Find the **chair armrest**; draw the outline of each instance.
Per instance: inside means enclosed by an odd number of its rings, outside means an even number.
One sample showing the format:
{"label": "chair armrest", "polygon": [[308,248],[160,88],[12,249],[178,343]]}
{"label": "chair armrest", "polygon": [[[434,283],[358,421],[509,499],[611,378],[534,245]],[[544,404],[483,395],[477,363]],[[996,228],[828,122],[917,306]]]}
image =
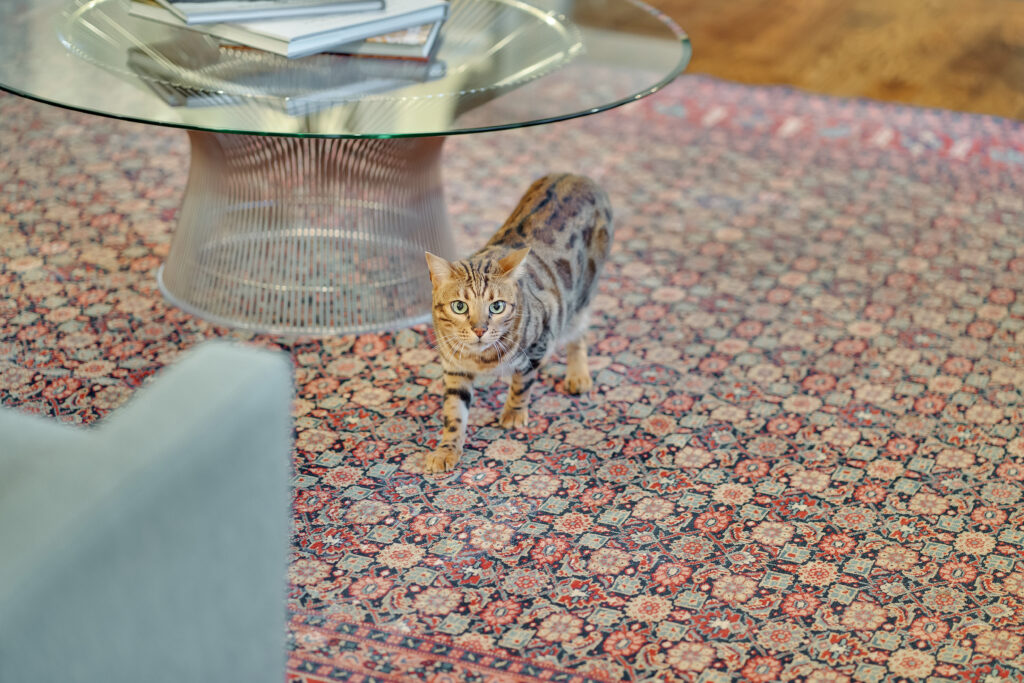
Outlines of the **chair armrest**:
{"label": "chair armrest", "polygon": [[289,524],[289,499],[291,366],[283,356],[220,342],[203,344],[138,392],[137,396],[94,429],[74,428],[0,410],[0,481],[9,480],[0,487],[0,680],[165,681],[281,680],[284,657],[284,603]]}

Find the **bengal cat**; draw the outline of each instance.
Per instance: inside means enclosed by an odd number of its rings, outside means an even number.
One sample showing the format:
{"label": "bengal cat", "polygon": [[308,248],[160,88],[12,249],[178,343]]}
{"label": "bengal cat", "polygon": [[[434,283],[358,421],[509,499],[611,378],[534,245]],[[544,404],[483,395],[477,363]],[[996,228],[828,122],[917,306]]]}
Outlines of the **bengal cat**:
{"label": "bengal cat", "polygon": [[511,376],[509,391],[500,422],[505,428],[516,428],[527,424],[529,393],[540,366],[558,345],[565,345],[567,360],[565,389],[573,395],[588,392],[592,387],[584,338],[588,323],[588,308],[596,288],[597,278],[608,255],[613,235],[611,206],[606,193],[590,179],[575,175],[547,175],[531,185],[509,218],[483,248],[466,259],[452,263],[431,253],[426,253],[433,289],[433,322],[444,375],[443,428],[437,448],[426,456],[426,472],[444,472],[453,469],[462,455],[475,377],[483,372]]}

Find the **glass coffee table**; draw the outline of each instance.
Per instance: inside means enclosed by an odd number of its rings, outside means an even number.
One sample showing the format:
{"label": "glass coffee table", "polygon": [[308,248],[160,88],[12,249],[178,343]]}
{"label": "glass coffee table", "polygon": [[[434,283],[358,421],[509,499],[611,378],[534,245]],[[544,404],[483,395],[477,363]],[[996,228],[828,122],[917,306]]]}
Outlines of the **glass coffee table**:
{"label": "glass coffee table", "polygon": [[[277,334],[327,335],[395,328],[429,319],[430,288],[423,251],[456,257],[441,185],[441,152],[445,137],[547,123],[600,112],[652,94],[684,71],[691,53],[688,38],[672,21],[636,0],[452,0],[433,59],[422,62],[322,54],[295,60],[215,42],[200,34],[131,16],[127,0],[5,0],[0,5],[0,87],[15,94],[83,112],[187,130],[191,141],[191,165],[171,249],[158,277],[163,295],[181,308],[219,324]],[[555,167],[571,167],[571,160],[558,159]]]}

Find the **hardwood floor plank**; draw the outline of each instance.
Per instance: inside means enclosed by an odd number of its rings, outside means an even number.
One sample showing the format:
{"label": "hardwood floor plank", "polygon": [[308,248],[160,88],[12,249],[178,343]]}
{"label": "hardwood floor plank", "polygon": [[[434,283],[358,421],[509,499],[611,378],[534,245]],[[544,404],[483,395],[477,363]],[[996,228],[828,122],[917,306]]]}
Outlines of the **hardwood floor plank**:
{"label": "hardwood floor plank", "polygon": [[1020,0],[729,0],[721,3],[702,0],[649,0],[651,4],[675,19],[690,34],[695,53],[689,72],[709,74],[734,81],[756,84],[785,84],[820,93],[870,98],[1024,119],[1024,3]]}

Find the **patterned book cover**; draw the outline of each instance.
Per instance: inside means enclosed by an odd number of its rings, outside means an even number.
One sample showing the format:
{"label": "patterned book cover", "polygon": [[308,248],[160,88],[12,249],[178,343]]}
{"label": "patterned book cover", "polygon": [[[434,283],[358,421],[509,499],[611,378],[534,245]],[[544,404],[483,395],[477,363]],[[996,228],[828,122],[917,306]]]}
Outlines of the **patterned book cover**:
{"label": "patterned book cover", "polygon": [[430,24],[426,24],[367,38],[367,42],[376,43],[387,45],[397,45],[420,46],[424,45],[429,38],[434,25]]}

